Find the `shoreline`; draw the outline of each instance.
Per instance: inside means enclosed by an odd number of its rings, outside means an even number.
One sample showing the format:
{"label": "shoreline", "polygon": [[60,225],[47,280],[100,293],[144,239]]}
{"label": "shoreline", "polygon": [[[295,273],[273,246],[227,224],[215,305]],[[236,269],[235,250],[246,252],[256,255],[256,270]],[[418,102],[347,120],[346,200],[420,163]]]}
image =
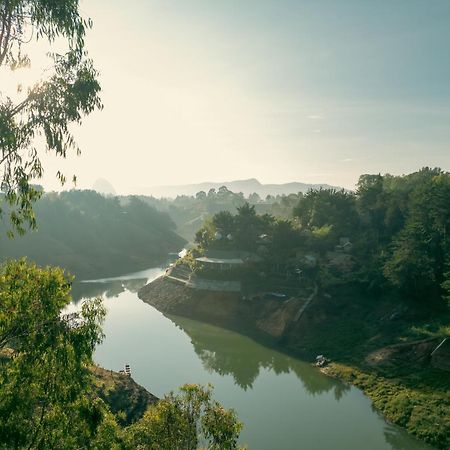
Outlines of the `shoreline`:
{"label": "shoreline", "polygon": [[[446,387],[447,372],[411,364],[411,371],[424,370],[414,383],[414,376],[404,375],[394,372],[384,371],[375,366],[370,366],[363,356],[363,350],[356,345],[350,348],[353,339],[347,339],[347,330],[333,329],[336,320],[326,323],[331,319],[323,312],[324,302],[318,298],[311,307],[305,311],[298,323],[292,320],[302,301],[291,300],[284,302],[269,300],[260,300],[253,302],[242,300],[239,295],[227,293],[215,293],[190,289],[175,283],[163,276],[139,289],[138,295],[141,300],[151,305],[164,314],[174,314],[205,322],[246,335],[258,342],[296,358],[312,361],[318,353],[332,359],[332,364],[321,370],[325,374],[357,387],[371,400],[374,408],[380,412],[386,420],[399,426],[418,439],[438,449],[447,449],[450,445],[450,386]],[[357,335],[355,320],[350,320],[345,325],[349,327],[353,334]],[[335,351],[341,343],[348,351]],[[354,343],[361,344],[364,339],[355,339]],[[421,375],[429,378],[422,383]],[[339,342],[330,342],[330,336]],[[323,337],[324,326],[327,328]],[[371,346],[376,350],[376,344]],[[438,383],[443,382],[443,388]]]}

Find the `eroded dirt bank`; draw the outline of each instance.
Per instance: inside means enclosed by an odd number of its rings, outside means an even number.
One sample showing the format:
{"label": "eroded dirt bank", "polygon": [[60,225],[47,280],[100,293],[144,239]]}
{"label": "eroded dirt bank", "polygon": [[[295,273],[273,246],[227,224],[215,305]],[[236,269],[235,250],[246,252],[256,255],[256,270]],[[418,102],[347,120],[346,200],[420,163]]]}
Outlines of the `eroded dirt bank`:
{"label": "eroded dirt bank", "polygon": [[240,294],[228,292],[197,291],[186,287],[164,277],[160,277],[140,290],[138,294],[143,301],[150,304],[163,313],[179,315],[206,322],[226,328],[237,330],[245,334],[258,335],[262,338],[270,339],[276,342],[284,336],[296,313],[303,303],[302,299],[291,299],[285,302],[269,299],[247,300],[242,298]]}

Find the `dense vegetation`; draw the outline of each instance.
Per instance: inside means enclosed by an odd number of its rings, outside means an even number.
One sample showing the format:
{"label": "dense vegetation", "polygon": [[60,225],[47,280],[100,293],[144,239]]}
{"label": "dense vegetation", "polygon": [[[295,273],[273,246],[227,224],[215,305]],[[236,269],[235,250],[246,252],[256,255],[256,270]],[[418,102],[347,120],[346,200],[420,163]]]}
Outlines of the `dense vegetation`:
{"label": "dense vegetation", "polygon": [[64,309],[70,301],[70,283],[60,268],[41,269],[22,260],[4,265],[0,269],[0,400],[0,449],[15,449],[61,448],[124,449],[148,448],[157,449],[178,448],[195,449],[201,444],[215,450],[235,448],[241,427],[233,411],[225,409],[211,398],[211,389],[192,385],[182,387],[180,395],[170,394],[147,410],[141,418],[127,427],[119,426],[120,418],[114,415],[96,393],[91,367],[94,348],[103,338],[101,326],[105,311],[99,299],[84,302],[79,313],[64,314]]}
{"label": "dense vegetation", "polygon": [[35,213],[39,228],[12,240],[6,237],[5,228],[0,228],[1,259],[26,256],[42,265],[58,265],[81,277],[109,275],[116,273],[122,273],[145,268],[154,263],[164,261],[169,252],[179,251],[185,241],[174,232],[175,225],[167,214],[158,211],[133,196],[121,202],[116,198],[103,196],[93,191],[74,191],[46,194],[35,204]]}
{"label": "dense vegetation", "polygon": [[448,296],[450,284],[450,242],[448,238],[448,231],[450,227],[450,174],[437,169],[424,168],[420,171],[406,176],[397,177],[388,175],[364,175],[360,177],[356,193],[352,194],[327,190],[311,192],[301,200],[294,211],[294,215],[298,217],[303,227],[312,231],[324,230],[324,237],[333,240],[343,236],[349,237],[354,245],[351,252],[356,261],[359,270],[354,279],[366,283],[370,289],[394,288],[403,296],[413,300],[435,304],[442,303]]}
{"label": "dense vegetation", "polygon": [[[286,291],[287,280],[296,287],[297,296],[314,281],[319,287],[319,296],[310,306],[300,322],[293,323],[279,342],[285,350],[310,358],[324,353],[334,361],[327,372],[361,387],[388,419],[438,448],[448,448],[450,441],[450,426],[449,377],[444,368],[436,367],[431,363],[430,354],[445,337],[450,337],[450,245],[448,234],[450,223],[450,174],[439,169],[426,168],[406,176],[361,175],[355,193],[330,189],[312,190],[300,197],[289,219],[277,219],[270,215],[257,215],[254,207],[248,204],[238,208],[237,213],[218,212],[196,234],[197,247],[191,252],[194,256],[216,250],[246,250],[257,254],[260,259],[252,267],[257,289]],[[199,273],[194,260],[186,260]],[[301,270],[301,278],[290,276]],[[235,276],[229,270],[227,276]],[[284,282],[276,284],[281,277]]]}
{"label": "dense vegetation", "polygon": [[[356,192],[331,189],[312,190],[298,198],[290,219],[275,218],[272,214],[257,215],[255,206],[245,203],[239,207],[235,215],[227,211],[218,212],[195,234],[199,252],[211,249],[236,249],[256,252],[276,270],[284,273],[303,264],[297,254],[314,255],[318,261],[316,277],[324,285],[342,282],[355,282],[374,292],[388,289],[414,301],[419,301],[433,307],[445,304],[450,294],[450,240],[447,233],[450,228],[450,174],[437,169],[424,168],[420,171],[406,176],[376,175],[364,175],[360,177]],[[344,257],[353,270],[344,270],[331,260]],[[346,249],[339,245],[342,237],[347,244]]]}

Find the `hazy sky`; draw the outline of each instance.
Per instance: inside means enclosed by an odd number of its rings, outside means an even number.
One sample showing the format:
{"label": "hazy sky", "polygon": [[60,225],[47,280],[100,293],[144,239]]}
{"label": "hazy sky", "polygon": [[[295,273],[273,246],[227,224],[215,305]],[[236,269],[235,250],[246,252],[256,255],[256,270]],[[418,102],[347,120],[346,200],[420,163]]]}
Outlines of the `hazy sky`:
{"label": "hazy sky", "polygon": [[[94,20],[94,29],[88,34],[87,47],[101,73],[103,111],[90,116],[75,134],[84,154],[78,158],[70,158],[63,167],[79,176],[79,187],[90,187],[97,177],[107,178],[119,192],[137,192],[139,186],[228,180],[255,177],[262,182],[321,182],[352,187],[361,173],[408,173],[426,165],[450,169],[450,0],[229,0],[83,0],[80,9]],[[45,181],[47,188],[55,188],[54,172],[61,162],[49,161]]]}

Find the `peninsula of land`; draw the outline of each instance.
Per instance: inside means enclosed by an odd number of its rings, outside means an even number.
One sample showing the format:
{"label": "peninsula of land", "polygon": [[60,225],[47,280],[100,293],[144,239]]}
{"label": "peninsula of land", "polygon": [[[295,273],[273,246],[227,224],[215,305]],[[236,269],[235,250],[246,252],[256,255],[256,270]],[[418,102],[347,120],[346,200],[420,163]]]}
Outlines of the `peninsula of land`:
{"label": "peninsula of land", "polygon": [[330,375],[338,377],[361,388],[388,420],[405,428],[412,434],[438,448],[447,449],[450,445],[450,314],[448,306],[450,295],[450,241],[445,233],[450,227],[450,173],[426,168],[413,174],[401,177],[374,175],[362,175],[356,193],[321,188],[301,195],[290,219],[274,217],[268,214],[257,214],[255,207],[247,203],[238,208],[235,215],[228,211],[219,212],[209,218],[195,236],[195,247],[168,269],[165,275],[139,290],[139,297],[165,314],[184,316],[234,330],[289,353],[314,362],[319,355],[332,362],[321,369]]}

